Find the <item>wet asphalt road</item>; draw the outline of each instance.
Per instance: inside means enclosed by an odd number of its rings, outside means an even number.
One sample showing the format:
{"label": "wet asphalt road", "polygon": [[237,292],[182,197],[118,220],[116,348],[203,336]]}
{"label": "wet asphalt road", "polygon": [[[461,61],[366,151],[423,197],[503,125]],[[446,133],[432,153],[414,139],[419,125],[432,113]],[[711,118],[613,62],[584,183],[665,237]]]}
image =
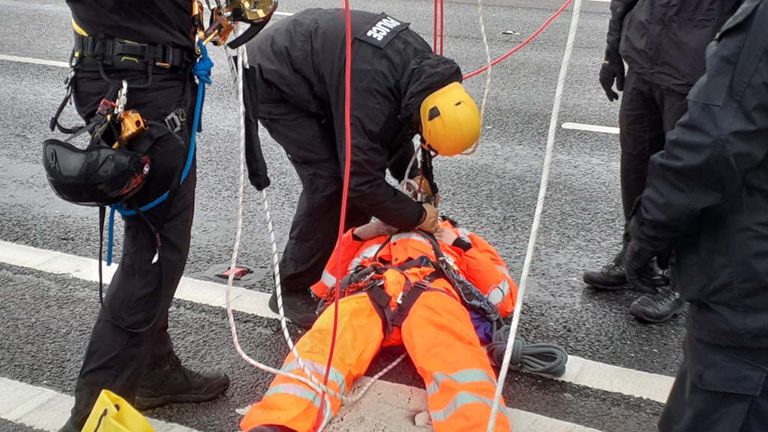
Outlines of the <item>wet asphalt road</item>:
{"label": "wet asphalt road", "polygon": [[[622,221],[618,177],[618,136],[559,129],[546,206],[520,331],[529,341],[556,342],[576,356],[638,370],[673,375],[679,361],[684,317],[656,326],[639,325],[626,311],[637,295],[631,292],[599,293],[587,288],[580,279],[583,269],[604,265],[619,248]],[[436,175],[444,198],[443,211],[491,241],[505,258],[516,276],[520,274],[536,197],[554,92],[570,17],[569,11],[537,40],[494,70],[482,144],[476,156],[436,161]],[[39,160],[39,144],[50,135],[46,124],[61,98],[67,69],[0,61],[0,240],[96,258],[98,241],[96,210],[72,206],[56,198],[47,186]],[[98,302],[95,284],[0,264],[0,376],[71,393]],[[198,156],[198,190],[192,249],[186,275],[203,279],[216,264],[228,262],[234,238],[238,157],[236,104],[223,54],[215,51],[214,84],[209,90]],[[241,362],[232,349],[223,310],[179,301],[171,312],[172,333],[181,357],[192,366],[222,368],[234,379],[228,398],[199,406],[179,406],[156,410],[149,415],[204,430],[230,430],[237,421],[235,410],[247,404],[264,391],[270,378]],[[513,407],[607,431],[653,431],[662,406],[658,403],[514,373],[504,394]],[[559,120],[616,127],[618,104],[607,102],[597,81],[608,17],[607,3],[584,2]],[[1,30],[0,54],[66,61],[71,43],[68,10],[61,1],[0,1],[6,24]],[[485,6],[485,21],[493,56],[501,54],[535,30],[559,4],[552,0],[539,1],[496,1]],[[474,1],[446,2],[446,53],[468,71],[483,65],[484,57]],[[273,186],[269,187],[278,238],[284,243],[298,193],[298,180],[280,148],[266,136],[262,137]],[[268,271],[270,247],[256,190],[248,188],[241,263]],[[239,314],[246,350],[269,364],[278,365],[286,350],[276,321]],[[354,1],[353,7],[389,13],[408,21],[429,40],[432,30],[432,3],[425,1]],[[412,366],[403,367],[385,377],[390,381],[420,386]],[[292,12],[329,2],[286,0],[280,3],[281,11]],[[479,101],[484,78],[475,78],[466,84]],[[265,291],[272,286],[267,280],[256,280],[250,287]],[[375,366],[380,367],[396,354],[385,353]],[[29,430],[2,422],[0,430]],[[71,111],[65,120],[76,121]]]}

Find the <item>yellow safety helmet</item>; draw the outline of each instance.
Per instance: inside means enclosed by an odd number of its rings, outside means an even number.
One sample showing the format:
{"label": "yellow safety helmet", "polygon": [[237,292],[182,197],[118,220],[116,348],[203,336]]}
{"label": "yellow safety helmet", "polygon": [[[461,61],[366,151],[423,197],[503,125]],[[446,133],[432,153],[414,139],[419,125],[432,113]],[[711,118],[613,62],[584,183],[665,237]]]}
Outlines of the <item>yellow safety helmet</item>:
{"label": "yellow safety helmet", "polygon": [[422,132],[422,136],[428,145],[440,155],[449,156],[460,154],[474,145],[479,140],[481,125],[480,112],[473,99],[459,82],[453,82],[428,95],[421,104],[420,113]]}

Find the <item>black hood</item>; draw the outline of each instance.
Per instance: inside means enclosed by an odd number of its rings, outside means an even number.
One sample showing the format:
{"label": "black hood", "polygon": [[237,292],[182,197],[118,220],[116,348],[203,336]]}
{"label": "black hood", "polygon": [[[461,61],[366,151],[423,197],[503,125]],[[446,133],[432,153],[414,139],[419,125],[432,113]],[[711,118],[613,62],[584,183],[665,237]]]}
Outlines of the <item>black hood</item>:
{"label": "black hood", "polygon": [[458,64],[451,59],[431,53],[418,56],[412,60],[406,73],[402,90],[403,98],[399,120],[408,122],[414,129],[418,129],[419,123],[419,112],[421,104],[426,97],[433,92],[453,82],[462,82],[462,73]]}

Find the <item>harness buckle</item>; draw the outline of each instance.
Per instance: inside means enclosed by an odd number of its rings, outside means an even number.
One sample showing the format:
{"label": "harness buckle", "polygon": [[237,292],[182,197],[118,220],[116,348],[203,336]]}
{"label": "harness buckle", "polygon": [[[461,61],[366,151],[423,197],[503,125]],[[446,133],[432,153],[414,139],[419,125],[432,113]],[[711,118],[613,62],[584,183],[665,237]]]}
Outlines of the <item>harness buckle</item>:
{"label": "harness buckle", "polygon": [[168,114],[164,120],[165,125],[171,132],[176,133],[180,132],[182,127],[186,120],[186,112],[182,109],[177,109]]}

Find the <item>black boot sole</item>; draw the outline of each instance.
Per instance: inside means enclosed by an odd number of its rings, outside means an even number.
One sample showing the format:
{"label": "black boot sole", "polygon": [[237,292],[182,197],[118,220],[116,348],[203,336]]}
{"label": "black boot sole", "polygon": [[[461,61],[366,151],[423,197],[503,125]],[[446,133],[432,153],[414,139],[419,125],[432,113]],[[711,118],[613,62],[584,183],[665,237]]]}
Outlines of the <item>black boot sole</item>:
{"label": "black boot sole", "polygon": [[198,403],[210,401],[218,398],[225,394],[230,385],[230,380],[227,378],[220,388],[213,392],[206,394],[195,394],[185,395],[181,394],[165,395],[161,395],[149,397],[136,396],[133,407],[142,411],[157,408],[171,404],[184,403]]}

